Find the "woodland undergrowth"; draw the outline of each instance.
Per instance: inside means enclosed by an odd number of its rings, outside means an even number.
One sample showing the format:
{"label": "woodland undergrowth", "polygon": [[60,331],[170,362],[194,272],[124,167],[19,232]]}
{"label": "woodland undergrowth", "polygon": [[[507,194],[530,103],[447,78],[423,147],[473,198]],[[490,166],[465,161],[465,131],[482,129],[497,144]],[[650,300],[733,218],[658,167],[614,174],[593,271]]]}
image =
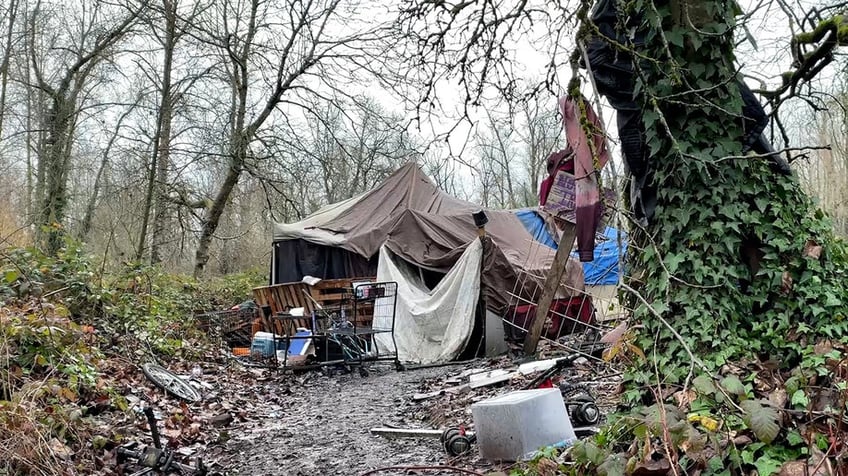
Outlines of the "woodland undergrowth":
{"label": "woodland undergrowth", "polygon": [[56,257],[49,257],[34,248],[8,247],[0,250],[0,474],[91,474],[109,465],[103,459],[104,451],[121,443],[124,437],[118,429],[95,428],[94,419],[105,412],[128,412],[128,404],[121,391],[140,374],[138,366],[151,360],[183,366],[199,358],[206,341],[197,331],[192,316],[199,311],[227,308],[244,300],[261,278],[254,272],[198,282],[189,277],[165,273],[158,268],[129,262],[117,270],[107,271],[95,264],[79,243],[67,241]]}

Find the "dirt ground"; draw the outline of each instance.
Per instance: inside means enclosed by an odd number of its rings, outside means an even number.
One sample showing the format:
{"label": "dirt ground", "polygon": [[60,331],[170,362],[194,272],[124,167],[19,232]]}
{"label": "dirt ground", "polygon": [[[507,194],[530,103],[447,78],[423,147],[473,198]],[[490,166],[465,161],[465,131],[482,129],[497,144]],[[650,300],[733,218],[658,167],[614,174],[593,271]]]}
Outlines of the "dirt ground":
{"label": "dirt ground", "polygon": [[[270,380],[263,385],[268,404],[256,409],[265,415],[228,428],[229,438],[217,460],[226,475],[357,475],[372,469],[396,465],[431,465],[444,464],[447,457],[436,439],[388,439],[368,433],[370,428],[378,426],[394,426],[406,428],[431,428],[425,419],[429,413],[410,399],[424,381],[457,373],[463,368],[454,366],[396,372],[392,366],[375,366],[368,377],[362,377],[357,373],[329,376],[316,372],[298,376],[288,376]],[[380,474],[403,474],[399,472],[384,472]]]}
{"label": "dirt ground", "polygon": [[[392,466],[424,466],[447,465],[473,470],[483,474],[495,470],[503,470],[480,458],[477,450],[457,459],[446,454],[437,438],[389,439],[369,433],[370,428],[382,426],[404,428],[441,429],[462,425],[473,426],[469,408],[474,402],[521,387],[533,378],[534,374],[512,380],[507,384],[458,393],[448,391],[421,401],[413,401],[414,394],[454,388],[462,374],[487,369],[514,367],[514,361],[505,357],[492,361],[484,359],[464,364],[397,372],[392,365],[371,366],[371,374],[363,378],[358,372],[330,375],[315,371],[295,376],[272,374],[255,382],[241,393],[242,403],[237,398],[232,407],[245,409],[233,423],[222,429],[223,439],[207,448],[207,456],[216,463],[216,469],[227,475],[360,475],[374,469]],[[587,362],[566,370],[562,375],[564,381],[583,382],[599,398],[598,403],[604,413],[610,410],[610,403],[602,401],[604,396],[612,395],[618,383],[615,372]],[[404,474],[460,474],[448,471],[413,473],[394,470],[378,472],[381,476]]]}

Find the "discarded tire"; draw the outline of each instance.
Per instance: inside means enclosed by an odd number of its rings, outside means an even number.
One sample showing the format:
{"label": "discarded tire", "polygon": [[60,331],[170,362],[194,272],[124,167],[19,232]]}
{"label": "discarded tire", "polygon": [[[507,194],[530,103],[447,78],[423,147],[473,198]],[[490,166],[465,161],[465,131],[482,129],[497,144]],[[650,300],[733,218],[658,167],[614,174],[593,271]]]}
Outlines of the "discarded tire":
{"label": "discarded tire", "polygon": [[185,380],[162,367],[151,363],[147,363],[142,366],[142,370],[145,376],[166,393],[190,403],[194,403],[201,400],[201,394]]}
{"label": "discarded tire", "polygon": [[440,437],[440,442],[444,448],[446,446],[448,441],[454,437],[454,436],[461,435],[461,431],[457,428],[449,428],[444,431]]}
{"label": "discarded tire", "polygon": [[455,427],[446,429],[440,436],[440,442],[445,451],[452,456],[459,456],[470,451],[476,437],[467,435],[461,430]]}
{"label": "discarded tire", "polygon": [[463,435],[453,435],[447,442],[445,446],[446,451],[452,456],[459,456],[464,454],[471,450],[471,440],[467,436]]}
{"label": "discarded tire", "polygon": [[601,413],[598,407],[593,403],[583,403],[576,408],[574,414],[577,423],[585,425],[592,425],[596,424],[600,421]]}

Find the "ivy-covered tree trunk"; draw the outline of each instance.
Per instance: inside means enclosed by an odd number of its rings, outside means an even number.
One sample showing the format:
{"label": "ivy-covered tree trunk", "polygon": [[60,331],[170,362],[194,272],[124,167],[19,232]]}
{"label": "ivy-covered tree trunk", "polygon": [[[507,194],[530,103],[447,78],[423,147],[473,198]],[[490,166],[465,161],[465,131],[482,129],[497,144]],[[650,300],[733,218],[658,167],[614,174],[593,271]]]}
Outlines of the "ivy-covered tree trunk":
{"label": "ivy-covered tree trunk", "polygon": [[[635,99],[640,108],[648,163],[656,193],[656,207],[644,226],[635,228],[632,239],[642,250],[631,255],[632,285],[646,300],[630,295],[637,322],[644,324],[638,344],[655,356],[664,383],[684,383],[692,367],[687,345],[711,372],[730,362],[775,361],[783,370],[794,367],[819,339],[846,336],[845,254],[843,246],[833,238],[828,219],[814,207],[794,176],[781,171],[773,155],[746,151],[752,121],[743,115],[740,75],[735,64],[733,33],[740,7],[730,0],[674,1],[640,0],[618,3],[619,20],[641,18],[642,43],[616,44],[615,49],[634,58]],[[632,374],[636,384],[656,383],[653,363]],[[597,37],[598,27],[587,24]]]}

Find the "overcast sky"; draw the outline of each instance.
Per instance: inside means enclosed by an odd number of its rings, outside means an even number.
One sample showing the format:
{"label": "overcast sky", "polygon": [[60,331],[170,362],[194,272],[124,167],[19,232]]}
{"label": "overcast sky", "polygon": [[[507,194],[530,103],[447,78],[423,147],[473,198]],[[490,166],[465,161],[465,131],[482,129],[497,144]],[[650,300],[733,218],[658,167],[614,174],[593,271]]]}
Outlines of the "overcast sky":
{"label": "overcast sky", "polygon": [[[741,4],[746,13],[752,16],[747,22],[748,30],[757,45],[745,40],[737,50],[737,58],[748,83],[753,88],[759,88],[764,84],[772,88],[780,83],[780,74],[790,68],[789,42],[791,35],[787,17],[775,0],[740,0]],[[545,66],[550,60],[548,52],[537,49],[529,41],[525,40],[513,45],[517,69],[525,79],[542,77],[545,72]],[[442,132],[454,126],[462,110],[460,89],[444,83],[438,92],[447,113],[444,117],[435,117],[430,125],[436,130]],[[464,150],[464,156],[474,152],[468,149],[468,139],[475,125],[485,124],[483,110],[472,111],[472,121],[463,123],[451,136],[449,140],[454,155]],[[613,109],[603,106],[601,112],[615,152],[616,133]],[[824,72],[817,82],[824,88],[834,80],[832,69]],[[793,0],[794,7],[805,11],[816,3],[808,0]],[[561,85],[566,84],[569,79],[570,71],[557,71]],[[590,86],[586,85],[583,92],[593,100],[597,100]],[[784,115],[793,113],[792,109],[800,105],[792,105],[782,110]],[[556,109],[556,96],[551,95],[549,103],[552,109]],[[529,35],[546,35],[547,31],[533,31]],[[497,102],[489,102],[486,107],[497,108]],[[569,51],[574,44],[562,45]],[[572,42],[573,36],[566,35],[567,41]],[[616,159],[620,173],[620,159]],[[464,174],[471,173],[467,171],[459,171]],[[741,28],[738,33],[745,34]]]}

